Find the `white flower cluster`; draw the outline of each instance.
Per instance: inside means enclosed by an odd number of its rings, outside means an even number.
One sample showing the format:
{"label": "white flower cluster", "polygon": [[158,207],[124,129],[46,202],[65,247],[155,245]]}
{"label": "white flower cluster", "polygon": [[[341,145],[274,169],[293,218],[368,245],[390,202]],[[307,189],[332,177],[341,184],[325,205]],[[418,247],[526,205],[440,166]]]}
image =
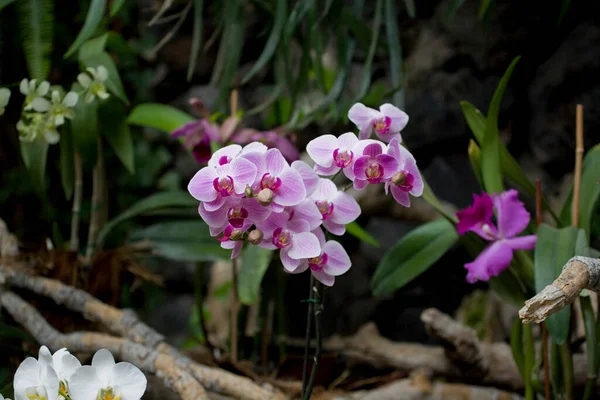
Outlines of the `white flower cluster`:
{"label": "white flower cluster", "polygon": [[[52,354],[46,346],[42,346],[39,351],[38,359],[30,357],[23,361],[15,373],[13,385],[16,400],[140,400],[146,390],[147,380],[143,373],[135,366],[126,362],[116,363],[111,353],[104,348],[95,353],[90,366],[82,366],[79,360],[64,348]],[[1,394],[0,400],[5,400]]]}

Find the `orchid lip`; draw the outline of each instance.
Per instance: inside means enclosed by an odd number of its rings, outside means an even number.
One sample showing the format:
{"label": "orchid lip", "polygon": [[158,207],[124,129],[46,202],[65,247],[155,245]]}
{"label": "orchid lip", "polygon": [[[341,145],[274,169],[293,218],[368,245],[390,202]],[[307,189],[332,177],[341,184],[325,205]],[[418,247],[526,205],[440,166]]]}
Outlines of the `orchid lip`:
{"label": "orchid lip", "polygon": [[237,206],[239,207],[231,207],[228,212],[228,218],[229,224],[236,228],[241,228],[245,219],[249,216],[248,212],[245,208]]}
{"label": "orchid lip", "polygon": [[373,120],[373,126],[377,133],[383,135],[388,133],[390,129],[391,123],[391,118],[390,118],[386,116]]}
{"label": "orchid lip", "polygon": [[365,171],[366,176],[369,183],[376,184],[380,183],[384,173],[384,169],[382,165],[376,162],[370,162]]}
{"label": "orchid lip", "polygon": [[330,219],[334,210],[334,204],[325,200],[319,200],[314,203],[318,206],[317,207],[322,215],[323,220],[327,220]]}
{"label": "orchid lip", "polygon": [[234,191],[234,182],[232,176],[227,176],[225,177],[218,177],[214,179],[213,184],[214,189],[222,196],[225,197],[230,196]]}
{"label": "orchid lip", "polygon": [[328,256],[326,253],[322,253],[320,256],[308,259],[308,263],[311,270],[314,271],[321,271],[326,264],[328,260]]}
{"label": "orchid lip", "polygon": [[338,148],[334,150],[333,155],[334,161],[337,167],[344,168],[345,168],[351,164],[354,156],[353,152],[349,150],[342,151]]}
{"label": "orchid lip", "polygon": [[218,161],[219,166],[220,165],[224,165],[227,164],[231,161],[231,157],[225,155],[221,157],[220,157]]}
{"label": "orchid lip", "polygon": [[274,191],[280,187],[282,182],[280,178],[274,176],[269,173],[265,173],[261,179],[260,184],[261,189],[270,189]]}
{"label": "orchid lip", "polygon": [[414,185],[414,179],[415,181],[414,175],[413,175],[409,172],[405,170],[398,171],[404,178],[402,182],[400,183],[395,183],[401,190],[405,192],[409,192],[413,189]]}
{"label": "orchid lip", "polygon": [[272,243],[277,247],[281,249],[282,248],[289,246],[291,243],[291,236],[289,231],[280,227],[276,229],[275,229],[273,233]]}

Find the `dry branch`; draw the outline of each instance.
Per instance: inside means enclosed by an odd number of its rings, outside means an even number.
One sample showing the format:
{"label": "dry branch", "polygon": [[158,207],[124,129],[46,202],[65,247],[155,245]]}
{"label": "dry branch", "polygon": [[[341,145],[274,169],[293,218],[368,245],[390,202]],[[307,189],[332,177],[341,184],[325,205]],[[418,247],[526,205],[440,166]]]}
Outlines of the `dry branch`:
{"label": "dry branch", "polygon": [[4,309],[34,337],[38,342],[43,343],[55,351],[61,348],[65,347],[74,352],[94,352],[101,348],[106,348],[118,358],[136,365],[145,372],[154,374],[163,379],[166,386],[180,395],[182,399],[207,400],[208,398],[204,389],[181,362],[174,357],[148,348],[144,346],[125,339],[98,333],[78,332],[67,334],[62,334],[52,327],[41,315],[37,310],[14,293],[9,291],[1,291],[0,296],[0,303]]}
{"label": "dry branch", "polygon": [[600,294],[600,259],[576,256],[570,259],[564,267],[559,277],[551,284],[545,287],[542,291],[532,298],[525,302],[524,306],[519,312],[519,316],[525,323],[534,322],[539,323],[543,321],[550,315],[573,303],[583,289],[588,289]]}

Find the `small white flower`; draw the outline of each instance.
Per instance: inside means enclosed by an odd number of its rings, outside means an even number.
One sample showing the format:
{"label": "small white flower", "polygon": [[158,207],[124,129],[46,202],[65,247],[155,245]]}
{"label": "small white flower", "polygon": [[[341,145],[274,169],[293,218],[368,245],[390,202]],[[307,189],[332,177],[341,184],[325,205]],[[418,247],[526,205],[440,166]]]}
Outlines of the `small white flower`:
{"label": "small white flower", "polygon": [[25,110],[29,110],[33,108],[32,104],[34,100],[39,97],[44,97],[48,92],[50,87],[50,83],[46,81],[42,81],[36,89],[36,82],[35,78],[30,81],[27,79],[23,79],[20,84],[19,88],[21,93],[26,96],[25,103]]}
{"label": "small white flower", "polygon": [[42,137],[50,144],[55,144],[59,142],[60,136],[52,119],[45,114],[34,113],[29,116],[28,121],[22,119],[17,123],[16,127],[19,132],[19,140],[26,142],[32,142],[41,137]]}
{"label": "small white flower", "polygon": [[11,94],[10,90],[6,88],[0,88],[0,115],[3,115],[5,111],[5,108],[8,104]]}
{"label": "small white flower", "polygon": [[81,365],[80,361],[74,356],[68,352],[66,348],[61,349],[52,354],[46,346],[42,346],[39,351],[39,360],[53,367],[53,368],[57,375],[60,382],[59,393],[62,398],[66,398],[68,395],[68,382],[75,371],[82,366]]}
{"label": "small white flower", "polygon": [[57,398],[59,391],[59,380],[52,366],[41,360],[37,360],[33,357],[29,357],[20,364],[15,374],[13,384],[15,395],[15,400],[53,400]]}
{"label": "small white flower", "polygon": [[57,127],[65,123],[65,118],[72,119],[75,114],[70,108],[74,107],[78,100],[78,94],[74,92],[68,92],[62,99],[60,93],[56,90],[52,92],[51,102],[46,99],[38,97],[33,100],[32,105],[34,110],[41,113],[48,112],[53,124]]}
{"label": "small white flower", "polygon": [[108,77],[108,71],[104,66],[100,65],[96,69],[92,68],[87,68],[89,75],[85,73],[80,73],[77,78],[78,81],[87,92],[85,98],[85,103],[90,103],[97,97],[103,100],[109,97],[104,84]]}
{"label": "small white flower", "polygon": [[112,355],[107,349],[101,349],[94,355],[91,366],[84,366],[76,370],[69,383],[69,389],[72,398],[78,400],[140,400],[146,390],[147,380],[145,376],[138,368],[131,364],[126,362],[121,362],[116,364]]}

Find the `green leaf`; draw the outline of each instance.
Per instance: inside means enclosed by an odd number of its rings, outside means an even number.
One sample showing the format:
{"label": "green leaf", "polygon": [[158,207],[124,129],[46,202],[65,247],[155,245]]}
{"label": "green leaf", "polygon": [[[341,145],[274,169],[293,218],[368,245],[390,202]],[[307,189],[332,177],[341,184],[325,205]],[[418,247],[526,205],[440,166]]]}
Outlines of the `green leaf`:
{"label": "green leaf", "polygon": [[194,0],[194,20],[192,40],[191,53],[188,68],[187,74],[187,78],[188,82],[191,81],[193,74],[195,70],[199,55],[202,44],[203,22],[203,16],[204,0]]}
{"label": "green leaf", "polygon": [[452,0],[452,2],[447,12],[446,18],[446,22],[450,21],[461,7],[462,7],[465,1],[466,0]]}
{"label": "green leaf", "polygon": [[82,44],[79,50],[78,54],[78,58],[80,61],[87,58],[95,56],[102,53],[105,49],[109,37],[109,33],[104,34],[89,40]]}
{"label": "green leaf", "polygon": [[374,295],[385,295],[401,288],[425,271],[444,255],[458,240],[458,235],[453,224],[444,219],[439,219],[422,225],[401,238],[383,257],[377,268],[372,280],[371,285]]}
{"label": "green leaf", "polygon": [[110,9],[110,14],[109,14],[111,18],[118,14],[118,13],[121,9],[125,3],[125,0],[114,0]]}
{"label": "green leaf", "polygon": [[371,39],[367,55],[363,67],[363,78],[357,93],[355,102],[361,100],[367,93],[371,84],[372,72],[372,65],[379,37],[382,15],[382,0],[377,0],[375,7],[375,14],[373,20],[373,25],[371,33]]}
{"label": "green leaf", "polygon": [[450,222],[454,224],[457,220],[456,216],[448,214],[440,202],[427,182],[422,177],[424,186],[422,198],[431,205],[445,218]]}
{"label": "green leaf", "polygon": [[45,181],[47,156],[49,145],[44,139],[39,139],[33,142],[20,142],[21,154],[25,165],[28,171],[32,185],[38,196],[44,199],[45,195]]}
{"label": "green leaf", "polygon": [[522,337],[523,324],[520,318],[515,318],[511,331],[510,338],[510,344],[513,358],[518,368],[521,377],[525,377],[525,362]]}
{"label": "green leaf", "polygon": [[139,201],[129,208],[111,220],[107,222],[98,234],[98,243],[103,243],[108,234],[117,226],[121,223],[129,219],[148,213],[162,209],[179,207],[186,208],[197,208],[199,202],[191,197],[189,193],[181,191],[169,191],[156,193]]}
{"label": "green leaf", "polygon": [[107,52],[103,51],[101,53],[89,56],[80,60],[85,65],[86,69],[87,67],[95,68],[102,65],[108,70],[108,77],[106,81],[106,86],[109,91],[126,104],[129,105],[129,101],[123,87],[121,79],[117,68],[113,60]]}
{"label": "green leaf", "polygon": [[17,0],[0,0],[0,11],[7,6],[15,2]]}
{"label": "green leaf", "polygon": [[[389,51],[390,65],[390,70],[391,82],[393,87],[403,87],[404,80],[402,70],[402,51],[400,41],[400,37],[397,19],[396,4],[395,0],[385,0],[385,8],[384,12],[386,25],[386,31]],[[393,94],[393,99],[394,105],[400,108],[404,108],[404,89],[402,89]]]}
{"label": "green leaf", "polygon": [[276,50],[286,22],[287,12],[287,6],[288,0],[277,0],[277,2],[275,18],[271,32],[264,48],[258,59],[248,73],[243,78],[241,83],[245,84],[270,61]]}
{"label": "green leaf", "polygon": [[60,165],[61,181],[64,193],[67,200],[70,199],[73,193],[74,185],[74,148],[70,125],[67,125],[63,130],[61,134],[60,145]]}
{"label": "green leaf", "polygon": [[54,0],[20,0],[17,4],[17,8],[20,25],[20,33],[22,36],[24,52],[30,76],[32,79],[45,80],[48,76],[50,68],[50,58],[53,48],[54,4]]}
{"label": "green leaf", "polygon": [[[559,275],[563,267],[569,259],[576,255],[576,250],[588,247],[581,244],[581,240],[585,240],[585,234],[583,230],[572,227],[557,229],[545,224],[538,226],[535,254],[535,288],[538,293],[548,285],[552,283]],[[569,322],[570,308],[566,307],[558,312],[550,316],[546,321],[549,333],[557,344],[564,344],[567,338],[569,329]]]}
{"label": "green leaf", "polygon": [[489,193],[499,193],[503,191],[503,186],[500,159],[500,142],[498,132],[498,118],[501,102],[510,77],[520,57],[516,57],[512,62],[505,73],[497,87],[489,107],[488,112],[482,146],[481,159],[482,173],[482,177],[485,189]]}
{"label": "green leaf", "polygon": [[523,346],[525,363],[524,364],[524,374],[523,378],[525,383],[525,396],[526,400],[533,400],[536,398],[532,380],[532,374],[535,364],[535,347],[533,335],[533,329],[531,324],[526,324],[523,328]]}
{"label": "green leaf", "polygon": [[414,0],[404,0],[404,1],[408,15],[412,18],[414,18],[416,15],[416,9],[415,5]]}
{"label": "green leaf", "polygon": [[239,298],[242,304],[249,305],[255,304],[258,299],[258,295],[260,291],[261,283],[273,256],[274,252],[254,245],[247,245],[242,255],[242,260],[241,267],[239,272],[237,289]]}
{"label": "green leaf", "polygon": [[122,163],[132,175],[135,171],[134,162],[134,148],[133,141],[127,120],[127,113],[124,105],[119,102],[109,100],[101,105],[98,111],[100,119],[100,128],[102,136],[104,136]]}
{"label": "green leaf", "polygon": [[81,98],[73,109],[75,113],[74,117],[71,121],[72,135],[74,144],[80,151],[82,155],[82,159],[86,165],[94,165],[96,161],[97,153],[98,121],[98,100],[87,104]]}
{"label": "green leaf", "polygon": [[155,254],[165,258],[183,261],[206,261],[229,258],[230,254],[230,250],[222,249],[219,243],[215,238],[210,236],[209,227],[204,221],[198,219],[187,221],[172,221],[157,223],[145,228],[137,230],[131,236],[131,241],[148,240],[153,244]]}
{"label": "green leaf", "polygon": [[[587,373],[586,391],[583,400],[591,398],[591,391],[594,387],[597,373],[598,358],[598,344],[595,340],[597,336],[596,328],[596,320],[589,293],[583,293],[579,296],[584,323],[586,341]],[[589,385],[591,388],[587,389]]]}
{"label": "green leaf", "polygon": [[190,115],[173,107],[167,105],[155,103],[147,103],[136,106],[131,112],[127,120],[129,124],[153,128],[164,132],[169,133],[189,122],[195,121],[196,119]]}
{"label": "green leaf", "polygon": [[526,288],[518,277],[518,274],[514,271],[512,266],[505,270],[498,276],[490,278],[489,283],[491,288],[505,301],[516,307],[521,307],[528,298]]}
{"label": "green leaf", "polygon": [[473,171],[480,186],[482,186],[481,163],[481,150],[476,142],[471,139],[469,142],[468,150],[468,154],[469,158]]}
{"label": "green leaf", "polygon": [[487,13],[489,8],[492,3],[492,0],[481,0],[480,8],[478,13],[478,17],[481,21],[484,18]]}
{"label": "green leaf", "polygon": [[67,58],[74,54],[85,41],[92,37],[103,18],[106,5],[106,0],[92,0],[82,29],[77,37],[65,54],[63,58]]}
{"label": "green leaf", "polygon": [[353,222],[346,225],[346,231],[351,235],[357,238],[366,243],[370,244],[375,247],[379,248],[380,246],[379,242],[369,233],[365,230],[356,222]]}

